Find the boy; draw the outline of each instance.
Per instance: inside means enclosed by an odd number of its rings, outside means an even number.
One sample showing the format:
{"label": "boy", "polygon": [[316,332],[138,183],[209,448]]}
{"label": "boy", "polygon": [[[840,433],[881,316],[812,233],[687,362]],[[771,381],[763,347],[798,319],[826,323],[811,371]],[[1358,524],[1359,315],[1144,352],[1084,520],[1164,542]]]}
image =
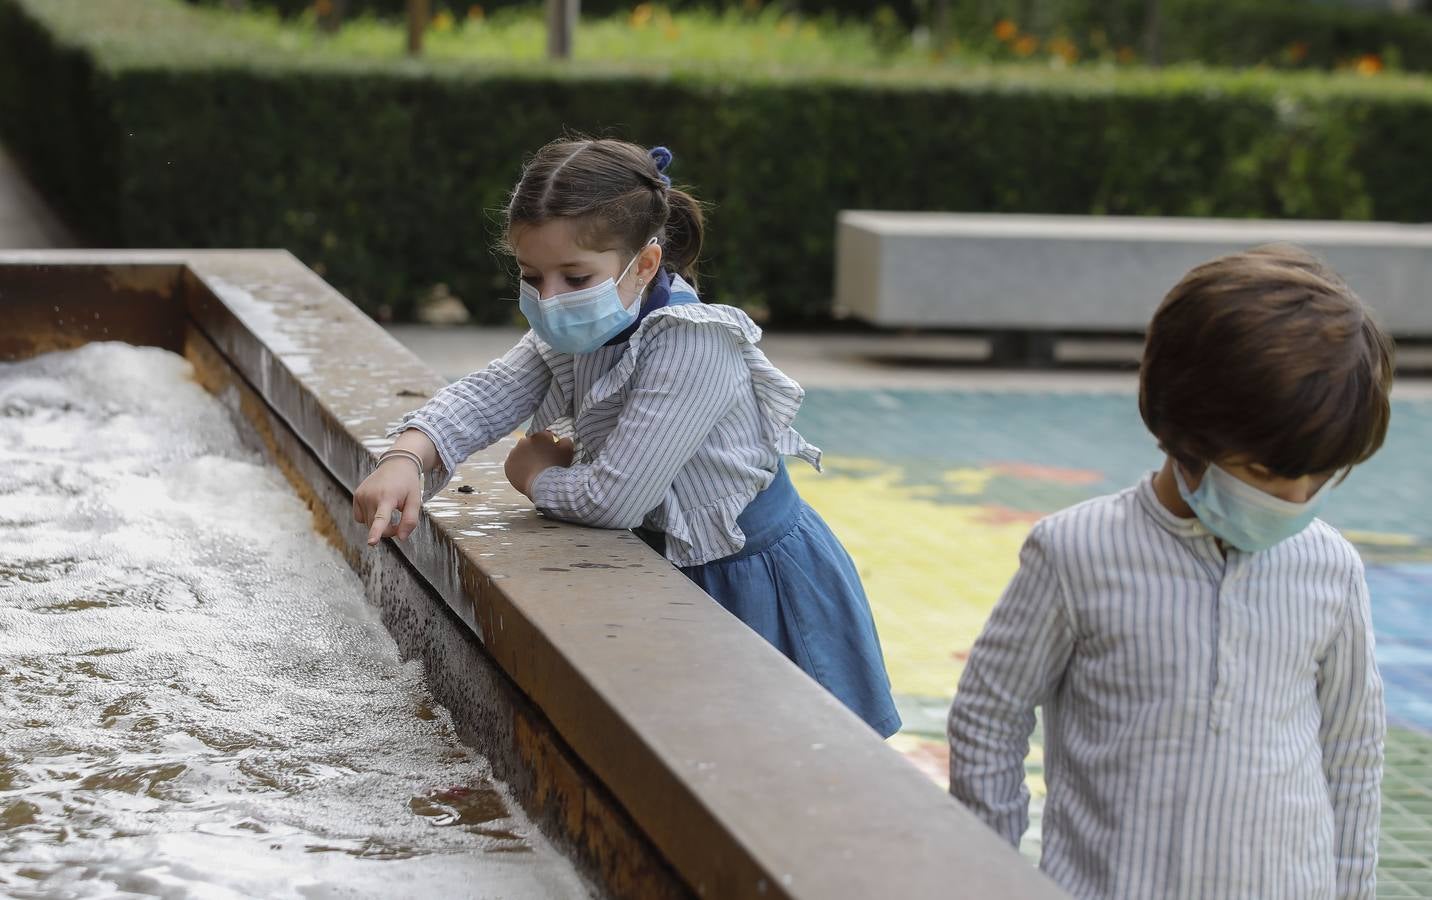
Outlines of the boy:
{"label": "boy", "polygon": [[1045,782],[1041,868],[1076,897],[1296,898],[1373,897],[1385,718],[1363,567],[1352,546],[1314,514],[1331,489],[1381,446],[1388,426],[1393,347],[1346,284],[1319,261],[1295,247],[1278,244],[1216,259],[1193,269],[1166,297],[1151,322],[1141,368],[1139,411],[1167,457],[1161,469],[1124,492],[1090,501],[1038,522],[1021,552],[1020,567],[971,653],[949,716],[951,793],[1015,845],[1029,822],[1023,763],[1038,706],[1044,706]]}

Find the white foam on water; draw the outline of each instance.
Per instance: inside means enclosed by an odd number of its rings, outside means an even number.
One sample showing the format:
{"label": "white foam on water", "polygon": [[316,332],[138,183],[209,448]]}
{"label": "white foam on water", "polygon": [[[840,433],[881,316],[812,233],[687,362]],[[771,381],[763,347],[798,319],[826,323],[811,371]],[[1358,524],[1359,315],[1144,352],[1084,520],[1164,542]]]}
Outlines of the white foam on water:
{"label": "white foam on water", "polygon": [[14,897],[306,898],[432,896],[515,898],[588,896],[583,881],[514,807],[480,755],[458,741],[447,712],[433,703],[416,661],[404,663],[350,568],[312,529],[309,511],[279,475],[247,450],[223,407],[192,380],[188,362],[163,350],[103,342],[0,367],[0,893]]}

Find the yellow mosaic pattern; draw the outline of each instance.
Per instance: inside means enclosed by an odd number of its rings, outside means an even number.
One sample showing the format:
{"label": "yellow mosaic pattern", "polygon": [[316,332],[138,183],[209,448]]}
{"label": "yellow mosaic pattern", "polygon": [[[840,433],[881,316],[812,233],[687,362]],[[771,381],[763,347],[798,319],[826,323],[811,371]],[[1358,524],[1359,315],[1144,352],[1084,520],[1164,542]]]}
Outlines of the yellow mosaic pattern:
{"label": "yellow mosaic pattern", "polygon": [[[894,693],[937,697],[953,695],[965,656],[1018,564],[1018,552],[1033,520],[1029,517],[1005,517],[985,506],[933,502],[928,496],[937,489],[902,483],[900,468],[873,460],[844,458],[821,475],[806,467],[792,467],[791,474],[802,496],[823,516],[856,561],[875,615]],[[992,469],[956,469],[942,473],[947,498],[951,487],[974,498],[997,473]]]}

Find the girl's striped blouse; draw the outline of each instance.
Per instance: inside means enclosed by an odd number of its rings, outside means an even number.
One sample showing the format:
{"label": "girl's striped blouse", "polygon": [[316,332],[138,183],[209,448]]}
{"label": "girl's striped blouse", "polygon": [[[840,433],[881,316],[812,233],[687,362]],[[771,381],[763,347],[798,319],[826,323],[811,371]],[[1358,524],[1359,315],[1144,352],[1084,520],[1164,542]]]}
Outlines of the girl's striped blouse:
{"label": "girl's striped blouse", "polygon": [[427,485],[427,497],[442,489],[461,460],[503,438],[531,416],[530,431],[548,430],[574,439],[578,452],[573,467],[547,469],[531,486],[537,509],[557,518],[605,528],[646,527],[666,533],[667,558],[679,566],[696,565],[733,555],[745,545],[736,517],[771,482],[781,455],[796,455],[819,468],[820,452],[790,427],[805,394],[798,384],[774,367],[756,345],[762,333],[746,314],[732,307],[694,302],[694,291],[680,278],[672,279],[673,304],[650,312],[627,342],[576,355],[557,352],[530,331],[499,360],[445,388],[388,432],[418,428],[436,444],[441,464]]}

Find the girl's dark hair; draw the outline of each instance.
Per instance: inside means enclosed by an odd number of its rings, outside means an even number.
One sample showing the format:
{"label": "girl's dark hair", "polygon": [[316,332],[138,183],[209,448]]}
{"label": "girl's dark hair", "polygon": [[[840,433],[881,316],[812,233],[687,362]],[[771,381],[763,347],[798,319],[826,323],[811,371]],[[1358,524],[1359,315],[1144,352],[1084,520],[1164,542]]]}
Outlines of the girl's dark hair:
{"label": "girl's dark hair", "polygon": [[539,225],[560,217],[574,220],[582,246],[596,250],[623,249],[634,256],[655,235],[663,250],[663,264],[695,286],[696,269],[703,238],[703,216],[699,202],[687,192],[672,187],[662,171],[671,154],[651,151],[631,143],[612,139],[563,139],[546,144],[528,161],[508,203],[505,226],[509,250],[514,230],[523,226]]}
{"label": "girl's dark hair", "polygon": [[1155,314],[1147,334],[1140,379],[1140,412],[1164,450],[1193,472],[1201,472],[1207,463],[1244,454],[1283,478],[1328,472],[1366,462],[1382,445],[1389,423],[1395,347],[1348,285],[1325,263],[1298,247],[1282,243],[1225,256],[1195,267],[1170,291]]}

